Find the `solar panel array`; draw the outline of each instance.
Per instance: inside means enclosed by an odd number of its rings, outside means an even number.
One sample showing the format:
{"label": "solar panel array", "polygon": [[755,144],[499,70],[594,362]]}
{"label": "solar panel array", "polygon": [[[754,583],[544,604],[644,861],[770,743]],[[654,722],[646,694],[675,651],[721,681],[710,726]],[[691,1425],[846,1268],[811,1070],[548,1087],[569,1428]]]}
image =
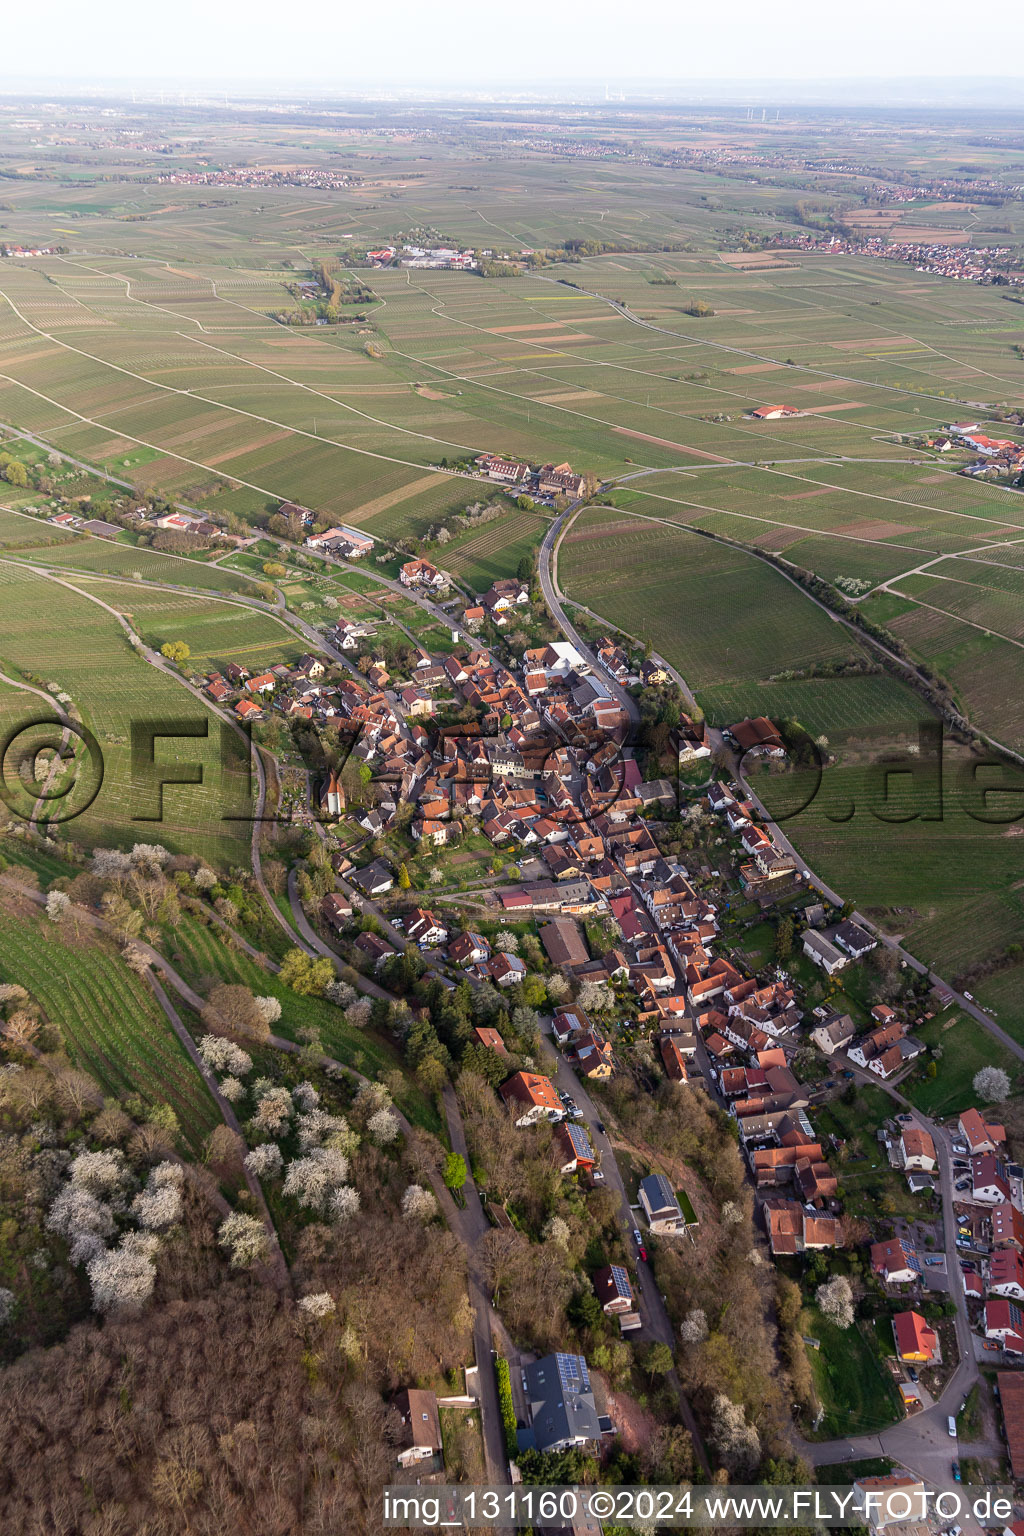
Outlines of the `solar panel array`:
{"label": "solar panel array", "polygon": [[563,1390],[572,1392],[589,1391],[590,1387],[589,1373],[585,1359],[579,1355],[564,1353],[557,1353],[556,1358],[559,1374],[559,1380]]}
{"label": "solar panel array", "polygon": [[612,1264],[611,1269],[611,1277],[619,1295],[627,1297],[632,1296],[632,1289],[626,1269],[622,1266]]}

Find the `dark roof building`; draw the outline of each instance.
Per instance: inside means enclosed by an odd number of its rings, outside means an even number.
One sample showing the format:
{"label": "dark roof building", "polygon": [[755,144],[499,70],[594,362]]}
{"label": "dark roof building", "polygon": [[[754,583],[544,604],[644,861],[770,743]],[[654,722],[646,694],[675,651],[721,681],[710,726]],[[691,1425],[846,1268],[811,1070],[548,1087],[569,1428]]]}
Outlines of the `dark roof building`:
{"label": "dark roof building", "polygon": [[586,1362],[580,1355],[557,1352],[523,1367],[534,1445],[540,1451],[559,1451],[599,1440],[601,1429]]}

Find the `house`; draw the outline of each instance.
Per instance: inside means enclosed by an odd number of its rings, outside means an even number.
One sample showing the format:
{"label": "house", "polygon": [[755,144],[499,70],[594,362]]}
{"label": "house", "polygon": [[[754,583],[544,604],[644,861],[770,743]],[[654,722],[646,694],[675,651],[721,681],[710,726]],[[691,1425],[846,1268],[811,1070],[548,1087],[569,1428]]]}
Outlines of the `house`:
{"label": "house", "polygon": [[989,1295],[1007,1297],[1017,1301],[1024,1301],[1024,1257],[1012,1247],[995,1250],[989,1264],[988,1289]]}
{"label": "house", "polygon": [[803,936],[803,953],[831,976],[848,964],[849,957],[836,947],[828,938],[814,930],[806,930]]}
{"label": "house", "polygon": [[1024,1374],[1013,1372],[998,1372],[996,1376],[1000,1408],[1003,1419],[1004,1436],[1014,1482],[1024,1481]]}
{"label": "house", "polygon": [[462,617],[462,621],[465,627],[471,631],[478,629],[485,619],[485,609],[479,605],[465,608]]}
{"label": "house", "polygon": [[903,1245],[898,1239],[890,1239],[872,1244],[870,1252],[871,1269],[887,1284],[911,1283],[919,1280],[920,1274]]}
{"label": "house", "polygon": [[584,1128],[576,1122],[566,1120],[556,1126],[554,1136],[555,1149],[561,1171],[565,1173],[577,1171],[589,1171],[595,1164],[595,1155]]}
{"label": "house", "polygon": [[521,982],[525,979],[527,972],[526,964],[520,957],[503,952],[499,953],[486,963],[486,968],[495,984],[501,987],[508,987]]}
{"label": "house", "polygon": [[961,1113],[958,1122],[959,1130],[966,1143],[970,1154],[993,1153],[1005,1142],[1005,1131],[1002,1126],[988,1123],[977,1109],[971,1108]]}
{"label": "house", "polygon": [[257,704],[250,700],[242,700],[234,706],[234,712],[241,718],[245,720],[252,720],[262,718],[264,712]]}
{"label": "house", "polygon": [[539,937],[551,964],[557,967],[571,967],[586,964],[589,959],[588,951],[579,925],[570,917],[554,917],[540,927]]}
{"label": "house", "polygon": [[350,881],[365,896],[371,898],[384,894],[392,888],[394,879],[393,872],[383,860],[377,859],[363,868],[353,871],[348,877]]}
{"label": "house", "polygon": [[1024,1215],[1007,1200],[993,1207],[990,1214],[993,1243],[994,1249],[1011,1248],[1024,1254]]}
{"label": "house", "polygon": [[438,589],[448,585],[447,577],[428,561],[421,559],[414,559],[405,563],[400,569],[399,578],[402,585],[412,588]]}
{"label": "house", "polygon": [[938,1337],[922,1315],[914,1311],[906,1311],[894,1315],[892,1323],[897,1356],[902,1361],[927,1364],[934,1360],[938,1352]]}
{"label": "house", "polygon": [[633,1290],[627,1271],[623,1266],[612,1264],[598,1270],[593,1277],[593,1285],[605,1315],[616,1315],[632,1311],[635,1299]]}
{"label": "house", "polygon": [[559,1352],[551,1354],[523,1367],[524,1387],[530,1423],[529,1445],[541,1452],[557,1452],[599,1440],[602,1432],[585,1359],[581,1356]]}
{"label": "house", "polygon": [[572,1038],[580,1037],[592,1030],[589,1019],[584,1010],[574,1007],[556,1009],[552,1016],[552,1032],[555,1042],[562,1047]]}
{"label": "house", "polygon": [[532,1125],[540,1119],[559,1120],[564,1117],[564,1110],[557,1091],[551,1080],[536,1073],[520,1071],[500,1086],[499,1094],[516,1114],[516,1124],[520,1126]]}
{"label": "house", "polygon": [[329,893],[321,900],[321,913],[326,921],[336,930],[344,928],[351,918],[353,909],[351,901],[345,896],[339,893]]}
{"label": "house", "polygon": [[373,961],[375,970],[379,970],[385,961],[398,952],[378,935],[371,932],[364,932],[359,934],[355,941],[355,947],[367,955]]}
{"label": "house", "polygon": [[670,680],[670,674],[666,666],[661,662],[652,658],[646,660],[642,663],[640,672],[641,680],[645,686],[661,686],[667,684]]}
{"label": "house", "polygon": [[853,959],[860,959],[876,947],[878,941],[857,924],[847,920],[837,925],[832,936],[833,942]]}
{"label": "house", "polygon": [[659,1043],[661,1053],[667,1076],[671,1081],[681,1084],[686,1084],[689,1080],[689,1074],[686,1060],[675,1038],[670,1035],[664,1035]]}
{"label": "house", "polygon": [[752,410],[751,415],[757,420],[773,420],[790,417],[798,414],[797,408],[786,405],[768,405]]}
{"label": "house", "polygon": [[1004,1162],[991,1153],[984,1153],[971,1158],[972,1197],[976,1202],[995,1205],[1003,1203],[1010,1199],[1011,1191],[1010,1181]]}
{"label": "house", "polygon": [[810,1038],[826,1056],[832,1056],[835,1052],[844,1050],[855,1035],[855,1026],[849,1014],[832,1013],[811,1032]]}
{"label": "house", "polygon": [[984,1311],[984,1326],[986,1339],[999,1339],[1005,1352],[1024,1356],[1024,1314],[1016,1302],[1005,1297],[997,1296],[986,1300]]}
{"label": "house", "polygon": [[762,1208],[770,1250],[774,1256],[785,1256],[838,1246],[841,1236],[841,1228],[837,1218],[817,1212],[811,1212],[795,1200],[775,1197],[763,1201]]}
{"label": "house", "polygon": [[936,1165],[936,1154],[933,1139],[929,1133],[920,1127],[904,1125],[901,1131],[900,1139],[897,1145],[897,1154],[903,1168],[908,1171],[932,1172]]}
{"label": "house", "polygon": [[682,1232],[686,1225],[683,1213],[669,1180],[662,1173],[654,1173],[641,1180],[639,1187],[639,1201],[646,1215],[652,1232],[670,1234]]}
{"label": "house", "polygon": [[605,1040],[595,1028],[591,1028],[575,1038],[572,1047],[572,1056],[577,1070],[588,1078],[599,1080],[608,1080],[612,1075],[614,1067],[613,1051],[610,1041]]}
{"label": "house", "polygon": [[473,931],[465,931],[448,945],[448,957],[463,967],[479,964],[488,959],[491,952],[489,943],[484,936]]}
{"label": "house", "polygon": [[851,1484],[858,1498],[855,1508],[864,1510],[869,1530],[873,1533],[881,1532],[893,1525],[908,1533],[925,1531],[930,1528],[924,1523],[910,1521],[909,1516],[912,1511],[927,1509],[927,1492],[922,1480],[906,1472],[892,1472],[886,1474],[859,1478]]}
{"label": "house", "polygon": [[405,933],[411,941],[422,947],[435,947],[446,942],[449,932],[429,909],[415,908],[407,915],[405,922]]}
{"label": "house", "polygon": [[496,1029],[486,1026],[476,1026],[474,1032],[480,1044],[489,1049],[493,1050],[502,1056],[507,1056],[508,1052],[502,1037]]}
{"label": "house", "polygon": [[741,754],[757,756],[785,757],[786,751],[782,738],[776,726],[767,717],[757,717],[753,719],[748,718],[731,727],[727,734],[731,736]]}
{"label": "house", "polygon": [[393,1403],[401,1417],[401,1430],[397,1439],[398,1451],[397,1462],[404,1468],[435,1457],[440,1458],[442,1443],[436,1394],[432,1391],[409,1388],[398,1393]]}
{"label": "house", "polygon": [[267,695],[273,692],[277,685],[278,680],[272,672],[264,672],[248,680],[245,686],[248,692],[255,694]]}

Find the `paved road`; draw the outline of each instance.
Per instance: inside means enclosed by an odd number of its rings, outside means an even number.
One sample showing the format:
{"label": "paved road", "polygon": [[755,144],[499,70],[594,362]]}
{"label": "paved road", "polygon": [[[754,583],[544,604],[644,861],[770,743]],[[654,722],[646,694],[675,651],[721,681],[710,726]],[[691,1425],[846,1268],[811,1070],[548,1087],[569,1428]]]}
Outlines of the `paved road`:
{"label": "paved road", "polygon": [[[675,1353],[677,1343],[668,1313],[657,1287],[652,1266],[639,1258],[631,1232],[640,1225],[638,1214],[631,1210],[628,1195],[608,1135],[597,1127],[604,1122],[600,1110],[591,1097],[584,1082],[578,1078],[547,1034],[541,1034],[542,1053],[552,1068],[551,1077],[559,1089],[570,1094],[582,1112],[592,1144],[601,1154],[601,1165],[607,1187],[620,1199],[620,1219],[627,1251],[633,1255],[640,1284],[636,1307],[643,1321],[643,1335],[646,1342],[665,1342]],[[711,1474],[699,1424],[674,1370],[666,1378],[677,1394],[682,1419],[692,1438],[695,1451],[707,1474]]]}
{"label": "paved road", "polygon": [[589,644],[570,621],[564,609],[557,578],[557,542],[563,527],[579,508],[580,503],[576,503],[554,519],[545,534],[538,556],[538,569],[542,593],[550,611],[565,635],[589,662],[615,699],[627,712],[634,727],[640,723],[640,712],[635,700],[601,666]]}

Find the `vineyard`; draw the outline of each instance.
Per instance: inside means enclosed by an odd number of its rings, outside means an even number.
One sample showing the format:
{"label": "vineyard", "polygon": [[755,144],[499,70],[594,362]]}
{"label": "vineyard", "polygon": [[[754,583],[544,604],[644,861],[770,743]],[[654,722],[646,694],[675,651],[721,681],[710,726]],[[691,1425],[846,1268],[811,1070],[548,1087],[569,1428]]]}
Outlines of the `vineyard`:
{"label": "vineyard", "polygon": [[112,945],[83,929],[66,940],[57,928],[33,914],[0,909],[0,976],[23,985],[61,1031],[72,1060],[96,1079],[108,1095],[123,1097],[137,1092],[149,1105],[170,1104],[192,1151],[199,1153],[205,1137],[222,1118],[199,1072],[193,1065],[145,981],[128,970]]}
{"label": "vineyard", "polygon": [[[275,996],[282,1004],[282,1016],[273,1030],[287,1039],[298,1040],[300,1030],[313,1027],[319,1031],[326,1052],[370,1078],[402,1068],[402,1060],[393,1046],[370,1030],[356,1029],[347,1022],[341,1009],[321,998],[301,996],[280,983],[274,973],[265,970],[243,951],[233,947],[220,930],[206,927],[195,918],[185,917],[173,928],[167,930],[162,950],[198,992],[207,991],[214,980],[247,986],[257,995]],[[432,1104],[410,1080],[396,1101],[412,1120],[434,1131],[439,1129],[438,1117]]]}

